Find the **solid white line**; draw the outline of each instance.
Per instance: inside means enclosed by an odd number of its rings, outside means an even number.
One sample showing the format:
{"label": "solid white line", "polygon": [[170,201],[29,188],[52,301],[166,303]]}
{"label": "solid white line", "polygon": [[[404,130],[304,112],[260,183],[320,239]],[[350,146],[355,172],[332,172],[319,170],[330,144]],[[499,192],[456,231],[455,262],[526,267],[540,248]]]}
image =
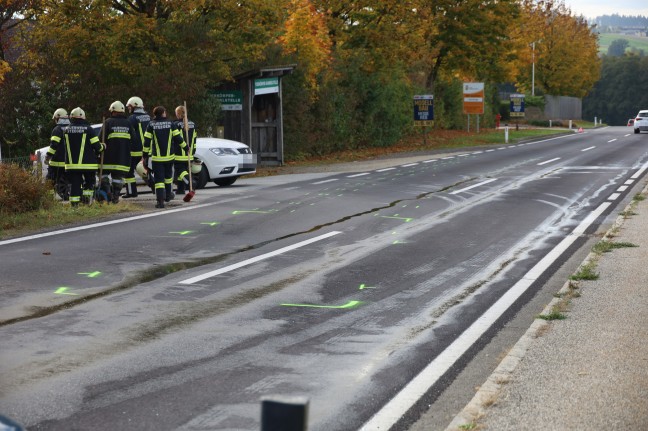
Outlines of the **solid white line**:
{"label": "solid white line", "polygon": [[378,172],[383,172],[391,170],[395,170],[397,168],[393,167],[389,167],[391,168],[386,168],[375,171]]}
{"label": "solid white line", "polygon": [[240,196],[211,203],[201,204],[162,211],[137,216],[86,225],[49,232],[23,237],[0,241],[0,246],[15,243],[52,236],[69,233],[123,223],[154,217],[202,208],[221,204],[223,203],[240,199]]}
{"label": "solid white line", "polygon": [[179,282],[179,284],[189,285],[236,269],[264,260],[299,248],[322,240],[336,235],[343,232],[337,231],[333,231],[326,234],[288,246],[279,249],[238,263],[193,277]]}
{"label": "solid white line", "polygon": [[535,281],[570,245],[577,240],[582,232],[611,204],[605,202],[591,214],[578,226],[574,232],[565,238],[544,258],[539,262],[466,330],[447,348],[438,356],[366,423],[362,426],[361,431],[388,430],[419,400],[494,323]]}
{"label": "solid white line", "polygon": [[548,160],[544,162],[539,163],[536,165],[540,166],[550,163],[557,160],[560,160],[560,158],[553,158],[555,159]]}
{"label": "solid white line", "polygon": [[608,198],[608,200],[613,201],[619,198],[621,194],[619,193],[612,193]]}
{"label": "solid white line", "polygon": [[338,181],[338,179],[327,179],[329,180],[324,180],[312,183],[313,185],[317,185],[331,182]]}
{"label": "solid white line", "polygon": [[610,143],[616,141],[617,139],[616,138],[608,141],[606,142]]}
{"label": "solid white line", "polygon": [[498,180],[494,178],[492,179],[486,180],[463,189],[458,190],[454,191],[449,194],[455,195],[472,189],[481,186]]}
{"label": "solid white line", "polygon": [[347,178],[353,178],[363,176],[371,174],[367,172],[365,173],[361,173],[347,176]]}
{"label": "solid white line", "polygon": [[585,152],[593,149],[597,147],[593,146],[591,147],[586,148],[582,150],[581,151],[581,152]]}

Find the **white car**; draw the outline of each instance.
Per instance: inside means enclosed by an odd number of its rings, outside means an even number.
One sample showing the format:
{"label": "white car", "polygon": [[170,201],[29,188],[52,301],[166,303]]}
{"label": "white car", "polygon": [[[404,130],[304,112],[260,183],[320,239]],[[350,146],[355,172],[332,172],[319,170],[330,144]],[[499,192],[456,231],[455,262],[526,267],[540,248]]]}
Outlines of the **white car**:
{"label": "white car", "polygon": [[634,133],[637,134],[643,131],[648,131],[648,110],[640,110],[638,114],[636,115],[633,126],[634,128]]}
{"label": "white car", "polygon": [[192,185],[196,188],[203,188],[210,180],[220,186],[228,186],[233,184],[240,176],[253,174],[256,173],[257,159],[248,146],[240,142],[225,139],[211,138],[197,138],[196,142],[195,157],[198,163],[202,163],[202,169],[193,176],[195,183]]}

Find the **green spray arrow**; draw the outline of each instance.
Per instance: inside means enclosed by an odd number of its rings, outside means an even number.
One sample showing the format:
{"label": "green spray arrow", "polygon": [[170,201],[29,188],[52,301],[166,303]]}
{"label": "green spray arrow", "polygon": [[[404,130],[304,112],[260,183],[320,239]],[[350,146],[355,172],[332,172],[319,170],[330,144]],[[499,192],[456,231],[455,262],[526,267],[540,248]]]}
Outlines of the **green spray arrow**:
{"label": "green spray arrow", "polygon": [[95,272],[84,273],[86,272],[76,273],[79,275],[87,275],[88,278],[94,278],[102,274],[102,272],[98,271],[93,271]]}
{"label": "green spray arrow", "polygon": [[365,286],[365,284],[361,284],[359,288],[359,290],[370,289],[375,289],[375,287],[373,287]]}
{"label": "green spray arrow", "polygon": [[66,287],[60,287],[54,292],[55,294],[72,295],[78,296],[78,294],[74,293],[70,293],[66,291],[70,288]]}
{"label": "green spray arrow", "polygon": [[353,308],[363,303],[356,300],[352,300],[345,304],[340,306],[323,305],[307,304],[279,304],[283,306],[298,307],[322,308],[331,309],[346,309]]}

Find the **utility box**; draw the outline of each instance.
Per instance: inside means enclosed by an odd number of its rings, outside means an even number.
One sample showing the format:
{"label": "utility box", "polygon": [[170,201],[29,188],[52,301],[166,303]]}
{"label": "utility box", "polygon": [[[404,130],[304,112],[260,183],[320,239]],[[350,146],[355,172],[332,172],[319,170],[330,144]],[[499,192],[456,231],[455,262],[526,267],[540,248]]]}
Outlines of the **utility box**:
{"label": "utility box", "polygon": [[271,66],[252,70],[235,76],[235,83],[225,85],[215,92],[221,103],[223,114],[224,138],[242,142],[249,146],[257,157],[258,164],[268,166],[280,166],[284,164],[283,133],[282,85],[282,77],[291,73],[297,65]]}

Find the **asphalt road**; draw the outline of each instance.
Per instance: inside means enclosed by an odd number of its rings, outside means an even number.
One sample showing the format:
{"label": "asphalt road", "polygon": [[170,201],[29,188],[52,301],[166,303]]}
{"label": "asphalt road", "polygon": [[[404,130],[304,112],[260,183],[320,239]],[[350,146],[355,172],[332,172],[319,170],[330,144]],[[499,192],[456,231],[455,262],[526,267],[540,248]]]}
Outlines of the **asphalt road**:
{"label": "asphalt road", "polygon": [[[618,126],[536,142],[352,165],[352,170],[241,180],[231,187],[202,189],[188,205],[177,201],[168,209],[139,216],[0,242],[1,299],[0,304],[0,411],[32,429],[259,430],[260,398],[271,394],[308,397],[310,430],[408,429],[422,413],[441,405],[438,426],[441,430],[458,410],[443,397],[453,393],[452,384],[489,349],[496,358],[493,340],[517,318],[532,318],[527,305],[548,292],[547,283],[631,197],[632,187],[644,173],[648,159],[648,138]],[[479,380],[492,371],[487,363]]]}

